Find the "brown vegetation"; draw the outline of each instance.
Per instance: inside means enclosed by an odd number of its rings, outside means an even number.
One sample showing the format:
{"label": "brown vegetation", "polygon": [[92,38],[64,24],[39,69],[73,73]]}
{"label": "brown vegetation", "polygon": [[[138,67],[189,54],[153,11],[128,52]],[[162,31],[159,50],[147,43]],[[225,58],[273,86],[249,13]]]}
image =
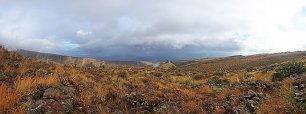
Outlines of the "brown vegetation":
{"label": "brown vegetation", "polygon": [[0,84],[0,112],[1,114],[6,113],[12,113],[16,114],[23,113],[23,109],[20,108],[20,103],[21,95],[17,92],[14,91],[7,86],[3,84]]}
{"label": "brown vegetation", "polygon": [[[260,55],[249,58],[241,57],[235,57],[223,59],[218,59],[202,60],[203,65],[196,68],[192,65],[199,65],[200,62],[193,63],[182,67],[176,66],[169,62],[164,64],[165,67],[159,68],[126,66],[106,67],[82,66],[68,65],[32,59],[27,59],[23,58],[16,53],[0,48],[0,113],[20,113],[32,111],[43,113],[47,111],[57,113],[231,113],[237,111],[241,111],[238,113],[288,113],[288,111],[298,113],[302,113],[306,111],[291,98],[294,93],[292,88],[293,78],[287,78],[279,83],[277,82],[272,82],[272,76],[276,68],[282,63],[277,63],[273,65],[267,65],[271,59],[275,62],[286,60],[267,56]],[[230,70],[218,70],[217,68],[226,69],[230,68]],[[249,63],[252,68],[247,67]],[[299,59],[300,62],[306,59]],[[251,63],[244,61],[252,61]],[[261,67],[253,67],[259,65]]]}

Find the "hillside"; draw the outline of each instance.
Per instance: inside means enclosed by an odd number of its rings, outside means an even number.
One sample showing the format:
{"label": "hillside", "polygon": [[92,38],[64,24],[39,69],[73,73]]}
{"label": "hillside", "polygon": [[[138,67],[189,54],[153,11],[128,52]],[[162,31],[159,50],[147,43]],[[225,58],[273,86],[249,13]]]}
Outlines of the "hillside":
{"label": "hillside", "polygon": [[55,54],[46,53],[42,53],[38,52],[25,50],[20,49],[15,51],[17,52],[23,56],[29,58],[33,58],[47,60],[64,64],[68,64],[73,65],[75,64],[79,66],[96,66],[94,67],[109,66],[125,65],[136,66],[152,66],[153,63],[144,61],[124,61],[100,60],[92,58],[84,58],[67,56]]}
{"label": "hillside", "polygon": [[235,56],[220,58],[211,58],[201,59],[193,61],[175,62],[174,63],[178,66],[187,71],[209,72],[216,71],[220,71],[222,72],[227,71],[231,72],[232,71],[246,69],[251,69],[255,67],[266,66],[271,65],[275,63],[278,63],[286,61],[293,60],[296,58],[304,57],[306,56],[306,52],[304,51],[298,51],[296,52],[288,52],[269,54],[262,54],[247,56]]}
{"label": "hillside", "polygon": [[[261,55],[206,59],[189,62],[187,64],[175,65],[171,62],[167,62],[161,65],[163,68],[128,66],[104,67],[82,66],[72,65],[32,58],[25,58],[16,52],[12,52],[0,47],[0,114],[21,114],[26,113],[30,114],[51,113],[68,114],[73,113],[77,114],[124,113],[153,113],[184,113],[214,113],[218,114],[231,113],[239,113],[243,114],[258,113],[262,114],[271,113],[289,113],[304,114],[306,110],[305,98],[306,94],[305,85],[306,84],[305,61],[304,52],[284,53],[265,55]],[[212,64],[226,67],[227,72],[222,72],[214,66],[208,69],[207,64]],[[199,71],[209,71],[213,73],[205,73]],[[252,66],[254,70],[247,70]],[[197,66],[202,64],[206,67]],[[294,59],[296,61],[286,61]]]}

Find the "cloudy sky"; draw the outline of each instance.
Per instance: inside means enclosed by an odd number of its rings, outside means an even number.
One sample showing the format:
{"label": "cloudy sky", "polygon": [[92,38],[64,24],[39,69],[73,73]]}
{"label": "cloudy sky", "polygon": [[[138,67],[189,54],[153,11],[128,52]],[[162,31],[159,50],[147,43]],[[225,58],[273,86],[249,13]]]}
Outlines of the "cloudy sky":
{"label": "cloudy sky", "polygon": [[149,60],[153,61],[166,60],[189,59],[207,57],[216,57],[240,54],[246,55],[250,54],[276,52],[302,50],[306,49],[306,0],[89,0],[0,0],[0,44],[13,49],[25,49],[35,51],[61,54],[85,57],[93,57],[105,59],[128,60]]}

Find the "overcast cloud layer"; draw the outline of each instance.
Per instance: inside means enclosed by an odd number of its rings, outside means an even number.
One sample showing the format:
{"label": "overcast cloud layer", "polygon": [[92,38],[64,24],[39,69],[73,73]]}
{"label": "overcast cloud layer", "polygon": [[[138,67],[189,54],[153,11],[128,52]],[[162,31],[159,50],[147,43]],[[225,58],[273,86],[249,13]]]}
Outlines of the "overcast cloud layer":
{"label": "overcast cloud layer", "polygon": [[89,0],[0,0],[0,43],[10,48],[21,49],[86,57],[93,57],[105,59],[130,60],[166,60],[189,59],[207,57],[215,57],[240,54],[251,54],[267,52],[274,52],[304,50],[306,47],[306,0]]}

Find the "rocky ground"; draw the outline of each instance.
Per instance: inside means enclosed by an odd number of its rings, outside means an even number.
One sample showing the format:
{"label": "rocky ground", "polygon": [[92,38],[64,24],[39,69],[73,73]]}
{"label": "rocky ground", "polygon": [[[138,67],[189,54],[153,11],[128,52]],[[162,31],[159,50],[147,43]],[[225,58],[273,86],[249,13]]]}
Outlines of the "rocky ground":
{"label": "rocky ground", "polygon": [[176,67],[172,64],[162,68],[140,67],[125,66],[119,67],[82,67],[23,58],[15,53],[0,49],[0,97],[5,99],[0,99],[0,113],[9,114],[14,113],[43,114],[41,113],[56,114],[88,114],[111,113],[121,114],[130,113],[197,113],[220,114],[226,113],[233,114],[275,113],[305,113],[305,94],[306,74],[304,73],[288,76],[280,81],[272,81],[273,75],[276,69],[284,63],[271,66],[267,66],[230,72],[211,72],[213,73],[188,71]]}
{"label": "rocky ground", "polygon": [[306,103],[306,75],[296,75],[298,76],[294,77],[294,81],[293,85],[295,94],[293,95],[295,95],[294,100],[295,98],[296,102],[301,103]]}

